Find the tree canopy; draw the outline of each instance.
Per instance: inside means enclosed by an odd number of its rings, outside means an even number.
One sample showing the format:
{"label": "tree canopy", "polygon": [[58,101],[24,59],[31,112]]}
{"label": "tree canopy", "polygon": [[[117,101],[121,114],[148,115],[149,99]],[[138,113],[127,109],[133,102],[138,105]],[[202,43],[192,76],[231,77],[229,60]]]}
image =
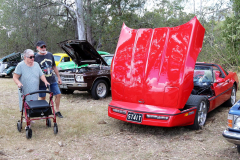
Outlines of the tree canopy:
{"label": "tree canopy", "polygon": [[[0,0],[0,9],[1,15],[0,22],[0,57],[15,52],[21,52],[28,48],[35,49],[35,43],[39,40],[43,40],[47,42],[49,52],[62,52],[56,43],[69,39],[84,38],[88,40],[96,49],[114,53],[118,39],[122,24],[124,23],[131,28],[148,28],[171,27],[177,26],[186,23],[196,15],[206,30],[202,52],[199,54],[198,61],[214,62],[219,63],[229,68],[238,69],[239,59],[240,61],[239,52],[240,42],[239,38],[240,16],[239,12],[240,0],[229,0],[231,1],[219,0],[215,2],[188,0],[153,0],[149,1],[143,0],[60,0],[10,0],[6,1]],[[82,28],[78,28],[80,25]]]}

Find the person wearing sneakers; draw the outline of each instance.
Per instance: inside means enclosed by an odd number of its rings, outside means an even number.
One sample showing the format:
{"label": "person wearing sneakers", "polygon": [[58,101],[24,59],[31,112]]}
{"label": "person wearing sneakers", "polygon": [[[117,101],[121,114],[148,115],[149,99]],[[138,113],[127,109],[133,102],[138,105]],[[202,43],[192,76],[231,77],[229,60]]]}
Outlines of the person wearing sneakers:
{"label": "person wearing sneakers", "polygon": [[[53,92],[54,97],[55,95],[56,116],[63,118],[63,117],[59,110],[61,94],[58,84],[61,84],[62,82],[60,78],[58,70],[55,64],[54,58],[52,54],[46,50],[47,45],[46,44],[44,41],[38,41],[36,44],[36,48],[38,52],[35,57],[35,61],[40,65],[40,67],[45,75],[45,76],[47,80],[50,84],[50,91]],[[39,90],[46,90],[46,87],[42,81],[41,81],[39,86]],[[46,96],[46,93],[39,93],[39,96],[41,100],[45,100]],[[54,71],[56,75],[58,80],[56,81],[53,71]]]}

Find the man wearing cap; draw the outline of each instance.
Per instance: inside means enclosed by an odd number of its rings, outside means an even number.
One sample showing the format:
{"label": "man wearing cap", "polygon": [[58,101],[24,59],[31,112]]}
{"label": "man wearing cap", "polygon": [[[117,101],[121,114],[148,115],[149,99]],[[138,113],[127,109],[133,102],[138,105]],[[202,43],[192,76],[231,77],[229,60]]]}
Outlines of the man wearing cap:
{"label": "man wearing cap", "polygon": [[[61,84],[62,82],[60,78],[58,70],[55,64],[54,58],[52,54],[46,50],[46,46],[47,47],[44,41],[38,41],[36,45],[36,48],[38,52],[35,57],[35,61],[39,64],[47,80],[50,84],[50,91],[53,92],[54,97],[55,95],[56,112],[56,116],[63,118],[59,110],[60,100],[61,94],[60,90],[58,86],[58,83]],[[40,81],[39,90],[46,90],[46,87],[42,81]],[[46,96],[46,93],[39,93],[39,98],[40,96],[41,100],[45,100]],[[54,73],[53,75],[53,70],[54,71],[58,78],[58,82],[57,83],[56,81]]]}

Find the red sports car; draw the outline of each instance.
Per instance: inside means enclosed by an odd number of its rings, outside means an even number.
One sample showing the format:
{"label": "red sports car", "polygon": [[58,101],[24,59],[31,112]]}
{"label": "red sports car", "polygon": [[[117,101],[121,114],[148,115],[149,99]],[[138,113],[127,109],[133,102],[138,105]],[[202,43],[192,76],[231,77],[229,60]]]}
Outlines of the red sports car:
{"label": "red sports car", "polygon": [[159,28],[151,29],[147,28],[141,29],[132,29],[123,24],[112,65],[111,70],[112,101],[110,103],[108,109],[108,115],[113,118],[132,123],[165,127],[182,126],[188,126],[193,129],[198,129],[202,127],[206,121],[207,113],[214,109],[226,101],[232,106],[236,100],[236,93],[238,86],[238,78],[235,72],[226,72],[220,65],[208,63],[196,63],[199,52],[201,51],[205,30],[195,16],[191,21],[183,25],[171,28]]}

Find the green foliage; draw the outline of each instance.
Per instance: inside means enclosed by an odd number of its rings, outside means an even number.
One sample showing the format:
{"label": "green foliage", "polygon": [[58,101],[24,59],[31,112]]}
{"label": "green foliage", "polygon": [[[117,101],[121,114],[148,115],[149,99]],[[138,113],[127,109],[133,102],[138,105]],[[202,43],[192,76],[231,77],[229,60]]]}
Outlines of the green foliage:
{"label": "green foliage", "polygon": [[240,27],[240,19],[238,19],[235,17],[229,18],[231,17],[227,17],[224,23],[225,24],[223,28],[224,29],[223,36],[225,39],[229,47],[233,49],[232,51],[236,51],[234,50],[239,49],[240,45],[240,29],[239,31]]}
{"label": "green foliage", "polygon": [[[68,39],[75,39],[76,18],[75,13],[65,7],[63,4],[68,3],[68,5],[74,9],[74,3],[70,5],[71,1],[59,0],[61,1],[41,0],[10,0],[6,1],[0,0],[0,11],[1,15],[0,22],[0,57],[15,52],[21,52],[28,48],[35,49],[35,44],[38,40],[42,40],[46,41],[49,51],[53,52],[63,52],[57,45],[58,42]],[[151,0],[155,7],[150,11],[145,8],[146,0],[84,0],[84,22],[87,29],[86,34],[90,35],[94,46],[97,50],[101,50],[114,53],[115,51],[122,25],[124,23],[129,27],[134,29],[143,28],[148,28],[171,27],[182,25],[192,19],[195,15],[191,13],[184,12],[184,6],[190,1],[184,0]],[[221,0],[209,7],[205,6],[200,9],[196,8],[196,15],[202,24],[206,29],[202,51],[199,55],[198,61],[203,61],[221,64],[227,68],[237,68],[240,59],[239,55],[240,45],[240,19],[239,14],[240,0],[231,0],[232,7],[235,14],[232,17],[228,10],[222,7],[227,5]]]}
{"label": "green foliage", "polygon": [[132,0],[102,0],[92,3],[92,11],[91,22],[93,27],[92,30],[93,38],[95,41],[95,48],[98,50],[103,50],[112,53],[114,53],[117,43],[121,28],[123,23],[135,25],[139,22],[139,14],[140,10],[143,6],[145,4],[145,0],[136,0],[138,1]]}
{"label": "green foliage", "polygon": [[[166,0],[158,1],[157,2],[158,9],[153,10],[152,12],[148,11],[141,10],[141,8],[146,1],[120,1],[114,1],[114,5],[111,5],[112,2],[108,0],[102,0],[101,3],[93,4],[96,8],[92,11],[94,12],[93,21],[94,26],[93,33],[94,37],[102,46],[100,50],[104,50],[114,54],[118,39],[121,29],[123,23],[125,23],[128,27],[136,29],[141,28],[151,28],[168,27],[172,27],[180,25],[187,22],[194,17],[194,15],[183,12],[183,7],[180,5],[179,0],[170,2]],[[96,18],[95,14],[102,15],[97,17]],[[131,8],[133,6],[133,2],[135,7]],[[110,8],[106,7],[110,5]],[[97,44],[95,47],[97,48]]]}
{"label": "green foliage", "polygon": [[20,1],[12,0],[8,0],[10,1],[5,1],[1,3],[2,14],[2,18],[0,20],[0,24],[4,24],[1,31],[0,46],[0,50],[2,55],[9,54],[13,52],[22,52],[28,48],[35,49],[35,45],[37,41],[42,40],[46,41],[49,51],[54,52],[60,50],[56,43],[62,40],[65,40],[66,37],[73,37],[74,33],[74,28],[71,28],[70,33],[68,27],[68,23],[59,16],[55,16],[60,12],[61,8],[54,6],[44,7],[47,1],[37,0],[34,1],[30,0]]}
{"label": "green foliage", "polygon": [[225,20],[221,23],[218,23],[214,26],[219,26],[218,29],[218,34],[214,35],[214,47],[211,47],[214,49],[212,53],[217,52],[217,54],[213,54],[215,59],[219,61],[221,60],[222,65],[226,66],[228,68],[234,68],[238,69],[239,67],[240,58],[239,53],[240,55],[239,49],[240,51],[240,19],[239,14],[240,0],[232,0],[233,10],[235,14],[232,16],[226,16]]}
{"label": "green foliage", "polygon": [[231,1],[233,5],[233,8],[232,6],[234,13],[235,11],[235,17],[239,17],[240,15],[240,9],[239,11],[240,5],[240,0],[231,0]]}

